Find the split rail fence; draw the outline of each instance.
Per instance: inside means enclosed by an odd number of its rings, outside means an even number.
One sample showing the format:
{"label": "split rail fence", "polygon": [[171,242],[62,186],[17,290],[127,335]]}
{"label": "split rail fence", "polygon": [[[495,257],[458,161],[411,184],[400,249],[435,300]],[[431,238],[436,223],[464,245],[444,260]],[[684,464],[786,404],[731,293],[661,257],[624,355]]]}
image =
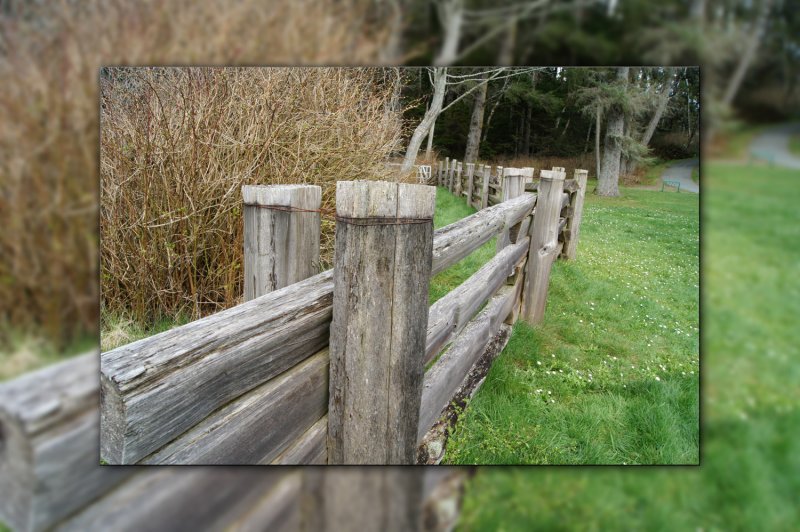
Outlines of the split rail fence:
{"label": "split rail fence", "polygon": [[451,530],[459,515],[464,469],[442,468],[323,469],[317,468],[162,467],[156,468],[101,466],[99,458],[99,352],[90,352],[0,384],[0,521],[15,531],[105,531],[178,530],[307,532],[352,530],[354,522],[361,530],[432,531]]}
{"label": "split rail fence", "polygon": [[[101,457],[110,464],[380,464],[438,463],[443,452],[442,418],[452,398],[465,391],[476,366],[485,365],[502,350],[517,317],[536,324],[544,315],[551,264],[558,256],[575,257],[587,172],[578,169],[574,180],[566,180],[563,169],[543,170],[537,183],[530,182],[525,172],[503,172],[502,201],[434,232],[435,187],[378,181],[337,182],[335,257],[334,268],[318,274],[321,190],[314,185],[243,187],[245,236],[245,296],[250,300],[222,312],[101,354]],[[498,253],[465,282],[428,307],[429,278],[459,261],[496,236]]]}

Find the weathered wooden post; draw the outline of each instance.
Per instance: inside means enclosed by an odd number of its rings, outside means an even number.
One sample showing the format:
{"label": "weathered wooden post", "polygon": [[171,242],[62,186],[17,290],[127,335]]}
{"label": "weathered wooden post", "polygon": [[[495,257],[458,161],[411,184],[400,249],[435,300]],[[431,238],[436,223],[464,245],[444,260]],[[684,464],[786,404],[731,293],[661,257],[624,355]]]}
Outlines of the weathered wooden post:
{"label": "weathered wooden post", "polygon": [[537,324],[543,319],[546,303],[550,272],[558,251],[558,229],[565,173],[554,169],[553,171],[542,170],[533,222],[531,229],[530,247],[527,264],[527,272],[523,293],[522,317],[530,324]]}
{"label": "weathered wooden post", "polygon": [[[502,191],[501,201],[506,201],[517,197],[523,194],[524,190],[525,179],[523,175],[517,171],[519,169],[506,168],[501,175]],[[497,236],[496,245],[496,251],[499,252],[510,243],[509,229],[506,229]]]}
{"label": "weathered wooden post", "polygon": [[314,185],[275,185],[271,186],[242,186],[244,205],[244,299],[247,301],[305,279],[319,273],[321,187]]}
{"label": "weathered wooden post", "polygon": [[454,188],[454,192],[456,196],[460,197],[462,194],[462,179],[463,161],[459,161],[457,164],[455,180]]}
{"label": "weathered wooden post", "polygon": [[491,165],[485,165],[483,169],[482,184],[482,189],[480,207],[481,210],[487,208],[488,206],[489,185],[491,173]]}
{"label": "weathered wooden post", "polygon": [[328,424],[328,459],[330,464],[411,464],[415,463],[428,315],[428,292],[432,263],[433,219],[435,204],[435,189],[429,186],[375,181],[337,182],[337,211],[332,324],[330,338],[330,384]]}
{"label": "weathered wooden post", "polygon": [[457,160],[453,159],[450,166],[447,183],[447,187],[450,192],[453,192],[454,188],[454,177],[457,164]]}
{"label": "weathered wooden post", "polygon": [[567,220],[567,224],[565,232],[565,240],[562,252],[562,257],[568,260],[574,260],[576,256],[579,237],[579,232],[582,219],[582,213],[588,174],[588,170],[576,169],[573,174],[577,184],[577,190],[571,194],[570,203],[570,214]]}
{"label": "weathered wooden post", "polygon": [[439,468],[383,467],[379,468],[304,468],[304,485],[301,494],[301,532],[337,532],[347,530],[399,532],[415,532],[423,530],[423,518],[426,471]]}
{"label": "weathered wooden post", "polygon": [[473,202],[472,197],[474,190],[475,163],[467,163],[467,171],[466,175],[467,183],[467,205],[472,206]]}
{"label": "weathered wooden post", "polygon": [[450,162],[448,157],[445,158],[444,172],[442,181],[439,185],[447,187],[448,174],[449,175]]}

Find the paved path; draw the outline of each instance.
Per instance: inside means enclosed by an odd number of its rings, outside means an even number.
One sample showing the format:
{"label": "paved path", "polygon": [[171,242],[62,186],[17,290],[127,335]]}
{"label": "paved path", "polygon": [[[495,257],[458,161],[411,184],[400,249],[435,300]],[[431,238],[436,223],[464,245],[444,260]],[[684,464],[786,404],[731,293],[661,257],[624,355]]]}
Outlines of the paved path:
{"label": "paved path", "polygon": [[680,182],[680,191],[699,193],[699,184],[691,180],[692,169],[699,166],[699,159],[696,158],[678,161],[664,170],[661,176],[662,181],[667,180],[676,181]]}
{"label": "paved path", "polygon": [[794,135],[800,135],[800,122],[795,122],[781,125],[768,129],[756,137],[753,141],[750,147],[750,154],[759,159],[770,161],[778,166],[795,169],[800,169],[800,157],[789,152],[789,140]]}

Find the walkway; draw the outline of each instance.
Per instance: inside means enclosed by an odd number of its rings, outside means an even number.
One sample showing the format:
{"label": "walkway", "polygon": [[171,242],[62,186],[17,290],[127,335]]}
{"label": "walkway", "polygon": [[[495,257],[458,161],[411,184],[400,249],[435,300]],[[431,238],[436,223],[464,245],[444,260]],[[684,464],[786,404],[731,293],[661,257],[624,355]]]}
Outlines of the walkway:
{"label": "walkway", "polygon": [[699,166],[699,159],[695,158],[678,161],[664,170],[661,176],[662,181],[668,180],[680,182],[680,192],[686,191],[694,193],[699,193],[699,184],[692,181],[691,177],[693,169]]}

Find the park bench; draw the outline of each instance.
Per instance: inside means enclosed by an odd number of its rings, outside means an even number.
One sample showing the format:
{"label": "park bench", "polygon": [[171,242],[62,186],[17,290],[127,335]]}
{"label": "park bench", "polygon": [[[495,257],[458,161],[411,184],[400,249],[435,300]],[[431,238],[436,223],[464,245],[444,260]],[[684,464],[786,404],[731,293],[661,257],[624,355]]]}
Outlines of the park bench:
{"label": "park bench", "polygon": [[680,192],[680,188],[681,184],[679,181],[669,180],[663,180],[662,183],[662,187],[661,191],[663,192],[665,186],[670,186],[675,187],[677,188],[677,192]]}

